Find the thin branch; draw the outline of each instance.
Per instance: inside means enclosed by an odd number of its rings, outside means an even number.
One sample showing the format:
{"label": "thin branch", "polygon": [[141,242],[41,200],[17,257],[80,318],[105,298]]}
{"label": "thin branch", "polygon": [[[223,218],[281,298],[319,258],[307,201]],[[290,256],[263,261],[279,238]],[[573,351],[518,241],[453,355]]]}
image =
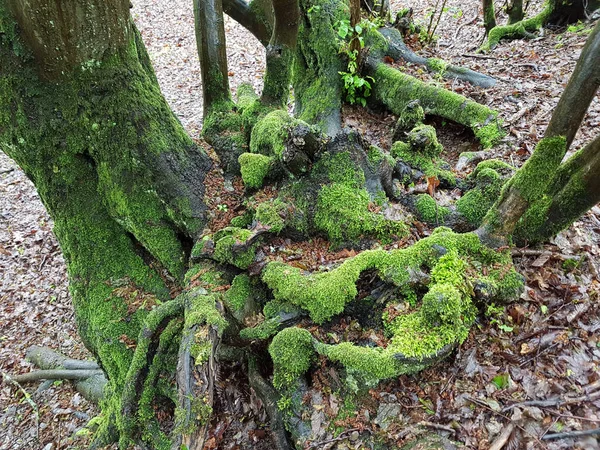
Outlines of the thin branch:
{"label": "thin branch", "polygon": [[542,437],[543,440],[550,440],[565,439],[582,437],[600,435],[600,428],[590,430],[578,431],[565,432],[561,433],[547,434]]}
{"label": "thin branch", "polygon": [[100,370],[84,370],[62,369],[52,369],[48,370],[41,370],[19,375],[10,376],[12,379],[20,383],[25,383],[42,380],[83,380],[99,374],[104,373]]}

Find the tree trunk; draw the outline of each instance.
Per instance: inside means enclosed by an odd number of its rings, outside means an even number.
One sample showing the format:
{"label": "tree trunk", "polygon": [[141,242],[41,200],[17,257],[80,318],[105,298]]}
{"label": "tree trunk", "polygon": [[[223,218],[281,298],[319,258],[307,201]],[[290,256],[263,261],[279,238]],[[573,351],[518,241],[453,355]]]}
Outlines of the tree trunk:
{"label": "tree trunk", "polygon": [[508,24],[511,25],[524,19],[524,15],[523,10],[523,0],[511,0],[508,4],[506,10],[509,17]]}
{"label": "tree trunk", "polygon": [[280,107],[287,103],[289,95],[291,65],[296,47],[300,12],[297,0],[273,0],[273,7],[275,19],[273,34],[266,50],[267,62],[262,99],[265,103]]}
{"label": "tree trunk", "polygon": [[484,25],[487,35],[490,31],[490,30],[496,26],[496,21],[495,10],[493,0],[483,0],[483,9]]}
{"label": "tree trunk", "polygon": [[130,18],[128,0],[55,2],[49,0],[15,1],[0,3],[0,146],[26,173],[33,182],[55,224],[54,229],[66,260],[79,332],[86,346],[96,357],[107,375],[110,393],[120,393],[132,359],[132,346],[150,309],[158,303],[170,301],[170,289],[175,288],[186,269],[190,244],[206,224],[203,179],[211,164],[204,152],[193,143],[169,109],[161,93],[139,35]]}
{"label": "tree trunk", "polygon": [[[561,204],[566,195],[572,200],[574,192],[581,192],[581,185],[589,184],[594,193],[596,188],[591,185],[592,180],[582,181],[581,179],[589,168],[588,164],[594,165],[592,154],[598,145],[595,141],[566,163],[560,165],[572,142],[584,116],[600,85],[600,79],[596,68],[600,55],[600,24],[597,24],[589,37],[567,86],[560,99],[542,140],[538,144],[534,153],[525,164],[509,182],[503,190],[500,198],[488,213],[478,232],[483,239],[491,243],[501,244],[509,236],[514,235],[518,242],[537,242],[559,231],[557,223],[562,227],[569,225],[577,217],[572,217],[570,205],[563,213],[556,212],[557,202]],[[586,204],[597,194],[590,194],[576,202]],[[548,232],[542,231],[542,226],[548,223],[553,226]],[[564,176],[565,172],[577,176],[573,178]],[[577,189],[573,189],[573,184],[580,182]],[[553,212],[553,220],[549,216],[551,208]],[[556,178],[557,173],[563,175]],[[560,198],[552,197],[560,194]]]}
{"label": "tree trunk", "polygon": [[225,33],[224,26],[222,0],[194,0],[194,9],[196,40],[201,69],[204,109],[204,118],[211,114],[211,108],[224,103],[229,103],[231,99],[228,80],[228,76]]}

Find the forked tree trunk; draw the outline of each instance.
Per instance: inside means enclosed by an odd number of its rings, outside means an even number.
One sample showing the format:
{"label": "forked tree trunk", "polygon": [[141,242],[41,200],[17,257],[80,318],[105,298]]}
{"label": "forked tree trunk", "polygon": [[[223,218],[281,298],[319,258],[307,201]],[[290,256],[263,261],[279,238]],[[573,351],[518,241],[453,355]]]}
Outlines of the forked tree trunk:
{"label": "forked tree trunk", "polygon": [[170,110],[160,91],[140,37],[130,18],[128,0],[75,0],[60,2],[49,0],[1,0],[0,5],[0,148],[15,160],[33,182],[55,224],[54,229],[66,260],[79,332],[86,346],[96,357],[107,375],[111,393],[120,393],[132,358],[131,344],[137,340],[142,322],[152,307],[170,300],[170,289],[177,285],[187,267],[189,245],[206,224],[203,179],[211,164],[205,153],[192,142]]}
{"label": "forked tree trunk", "polygon": [[[600,24],[597,24],[588,39],[568,84],[559,101],[544,135],[532,156],[503,189],[501,197],[487,215],[478,233],[488,242],[500,244],[508,237],[514,235],[518,242],[538,242],[552,236],[578,218],[586,206],[590,205],[597,196],[597,190],[591,170],[597,164],[595,153],[599,143],[595,140],[565,163],[561,164],[590,105],[600,84],[597,65],[600,60]],[[592,192],[584,190],[588,185]]]}

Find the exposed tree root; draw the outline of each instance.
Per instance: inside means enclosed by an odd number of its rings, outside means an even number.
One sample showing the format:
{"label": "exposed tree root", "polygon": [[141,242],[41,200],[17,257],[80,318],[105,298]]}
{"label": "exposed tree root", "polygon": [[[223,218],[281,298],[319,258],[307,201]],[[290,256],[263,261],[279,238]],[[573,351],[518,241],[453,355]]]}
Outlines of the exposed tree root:
{"label": "exposed tree root", "polygon": [[410,63],[425,66],[430,70],[445,78],[452,79],[459,79],[484,88],[489,88],[495,86],[497,80],[487,75],[462,67],[449,64],[442,60],[435,58],[427,58],[420,56],[407,47],[398,31],[392,28],[382,28],[377,31],[384,37],[387,42],[387,47],[383,51],[383,55],[390,57],[395,60],[403,60]]}
{"label": "exposed tree root", "polygon": [[25,383],[42,380],[53,380],[62,379],[75,381],[75,387],[87,400],[97,403],[104,398],[104,389],[107,383],[105,375],[96,362],[71,359],[47,347],[33,346],[27,350],[26,358],[42,370],[11,377],[16,381],[20,383]]}
{"label": "exposed tree root", "polygon": [[271,432],[273,433],[273,439],[276,450],[290,450],[293,448],[288,441],[283,418],[282,413],[279,409],[277,403],[281,396],[277,392],[260,374],[257,368],[255,359],[252,357],[248,357],[248,378],[251,386],[262,401],[265,408],[270,419]]}

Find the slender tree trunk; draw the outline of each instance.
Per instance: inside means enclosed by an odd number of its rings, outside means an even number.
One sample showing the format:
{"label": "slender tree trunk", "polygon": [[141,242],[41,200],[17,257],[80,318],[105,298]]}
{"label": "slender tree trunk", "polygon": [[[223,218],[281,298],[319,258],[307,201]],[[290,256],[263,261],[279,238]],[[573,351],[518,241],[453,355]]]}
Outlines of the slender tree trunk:
{"label": "slender tree trunk", "polygon": [[229,87],[225,36],[222,0],[194,0],[194,8],[196,39],[200,64],[203,90],[204,118],[209,115],[212,107],[224,103],[228,103],[231,99]]}
{"label": "slender tree trunk", "polygon": [[74,0],[67,2],[36,0],[25,2],[3,0],[0,7],[0,148],[15,160],[33,182],[55,224],[55,232],[66,260],[79,332],[86,346],[97,358],[108,377],[108,388],[112,394],[121,392],[132,358],[131,344],[136,342],[143,321],[152,307],[170,300],[170,288],[175,287],[186,269],[190,242],[202,231],[206,221],[203,180],[211,161],[188,137],[164,100],[139,35],[129,17],[129,0]]}
{"label": "slender tree trunk", "polygon": [[509,18],[508,23],[510,25],[520,21],[524,19],[523,4],[523,0],[510,0],[507,6],[507,13]]}
{"label": "slender tree trunk", "polygon": [[298,0],[273,0],[273,7],[275,20],[273,34],[267,49],[267,65],[262,98],[265,103],[282,106],[287,102],[289,95],[291,65],[296,47],[300,14]]}
{"label": "slender tree trunk", "polygon": [[483,9],[484,25],[487,35],[492,28],[496,27],[496,21],[495,10],[493,0],[482,0],[483,4]]}

